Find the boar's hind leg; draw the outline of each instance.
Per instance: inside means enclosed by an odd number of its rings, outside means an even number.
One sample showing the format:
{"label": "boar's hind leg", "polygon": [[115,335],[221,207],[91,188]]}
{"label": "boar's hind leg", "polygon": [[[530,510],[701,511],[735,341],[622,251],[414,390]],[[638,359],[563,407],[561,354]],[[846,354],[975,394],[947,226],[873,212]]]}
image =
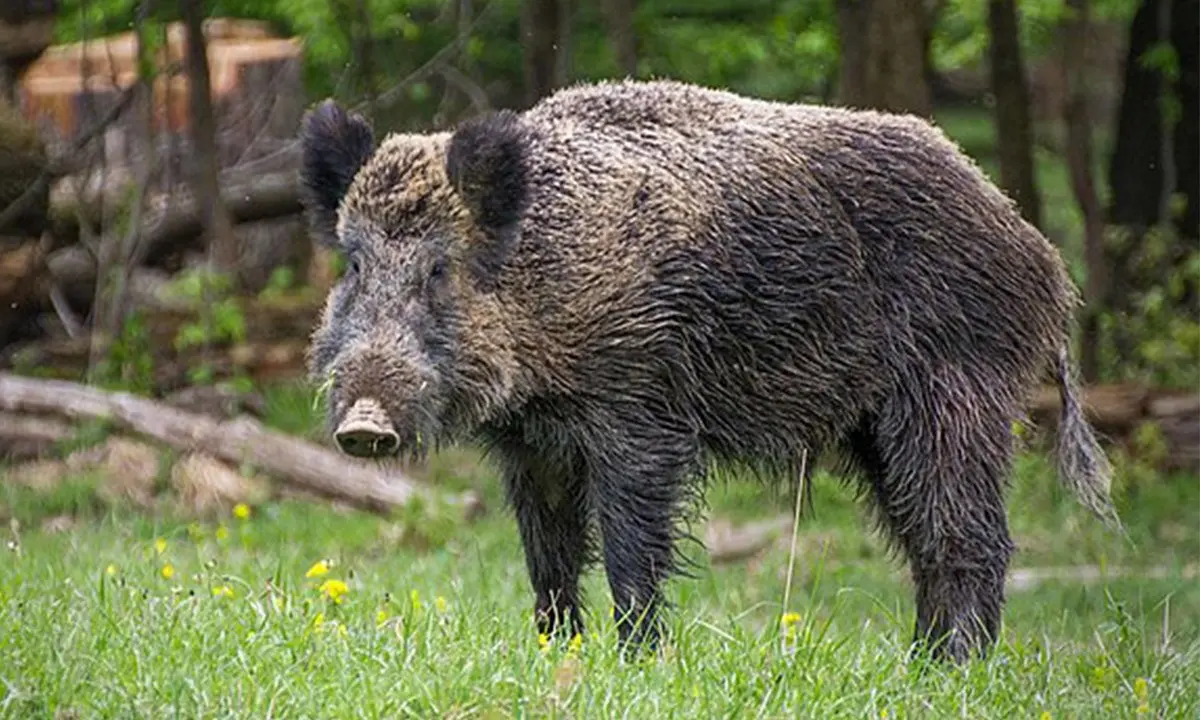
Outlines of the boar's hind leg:
{"label": "boar's hind leg", "polygon": [[985,656],[997,638],[1004,595],[1004,580],[1013,547],[1008,530],[1002,495],[1011,459],[1010,426],[1002,389],[986,392],[960,369],[945,367],[899,391],[850,437],[850,447],[863,468],[884,526],[908,557],[916,589],[917,616],[913,651],[957,662],[965,662],[974,651]]}
{"label": "boar's hind leg", "polygon": [[553,635],[568,631],[572,635],[583,631],[579,577],[594,553],[590,545],[587,529],[589,512],[581,469],[567,462],[559,462],[535,455],[531,449],[509,446],[502,454],[503,474],[509,501],[514,511],[524,549],[527,569],[535,595],[535,618],[539,634]]}
{"label": "boar's hind leg", "polygon": [[589,465],[591,487],[602,536],[604,565],[611,592],[619,639],[628,650],[640,644],[652,649],[658,642],[662,584],[677,568],[676,543],[679,537],[676,522],[688,498],[697,455],[693,436],[684,429],[670,427],[670,420],[655,418],[634,424],[612,423],[604,433],[596,433]]}

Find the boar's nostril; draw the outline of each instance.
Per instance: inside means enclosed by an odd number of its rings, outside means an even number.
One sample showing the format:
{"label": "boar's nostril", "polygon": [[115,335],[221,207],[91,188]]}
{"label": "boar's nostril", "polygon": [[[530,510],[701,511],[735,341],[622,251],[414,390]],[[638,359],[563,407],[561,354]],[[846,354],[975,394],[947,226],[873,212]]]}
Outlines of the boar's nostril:
{"label": "boar's nostril", "polygon": [[360,399],[354,404],[334,434],[335,440],[342,451],[349,455],[360,457],[380,457],[393,454],[399,449],[399,436],[393,428],[389,419],[378,402],[371,399]]}
{"label": "boar's nostril", "polygon": [[338,431],[335,435],[336,440],[341,450],[348,455],[371,458],[385,456],[394,454],[398,448],[399,440],[397,433],[363,423],[356,423],[354,427],[348,427]]}

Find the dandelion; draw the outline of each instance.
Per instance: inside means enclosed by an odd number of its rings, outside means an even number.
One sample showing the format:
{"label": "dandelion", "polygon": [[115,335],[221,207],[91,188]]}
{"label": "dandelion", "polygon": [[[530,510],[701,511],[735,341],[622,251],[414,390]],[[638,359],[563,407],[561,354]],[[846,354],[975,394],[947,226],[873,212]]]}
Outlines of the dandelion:
{"label": "dandelion", "polygon": [[248,505],[244,503],[237,503],[233,509],[233,515],[240,520],[246,520],[250,517],[251,511]]}
{"label": "dandelion", "polygon": [[334,579],[330,579],[321,584],[318,590],[339,605],[342,601],[342,597],[348,592],[348,586],[342,581]]}
{"label": "dandelion", "polygon": [[222,585],[213,589],[212,592],[213,596],[218,597],[223,597],[234,598],[235,594],[232,588],[227,585]]}
{"label": "dandelion", "polygon": [[305,578],[314,578],[324,576],[329,572],[330,566],[329,562],[325,560],[320,560],[312,565],[305,574]]}
{"label": "dandelion", "polygon": [[324,620],[324,616],[323,612],[318,612],[313,619],[312,624],[312,631],[319,633],[323,631]]}
{"label": "dandelion", "polygon": [[118,570],[117,566],[114,564],[109,564],[105,569],[105,573],[109,576],[114,576],[117,574]]}
{"label": "dandelion", "polygon": [[549,647],[549,636],[544,633],[539,633],[537,637],[539,648],[544,652],[548,651]]}
{"label": "dandelion", "polygon": [[1051,712],[1047,711],[1043,711],[1040,716],[1039,720],[1052,720]]}
{"label": "dandelion", "polygon": [[172,564],[167,563],[162,566],[161,570],[161,574],[164,579],[171,579],[175,574],[175,569]]}
{"label": "dandelion", "polygon": [[1148,693],[1149,689],[1147,680],[1143,677],[1139,677],[1134,680],[1133,689],[1135,697],[1138,701],[1137,714],[1144,714],[1149,712]]}
{"label": "dandelion", "polygon": [[155,551],[156,549],[156,554],[161,555],[166,551],[168,544],[165,538],[160,537],[155,540],[154,545]]}
{"label": "dandelion", "polygon": [[228,531],[226,527],[222,524],[215,530],[215,536],[218,541],[222,541],[228,538]]}
{"label": "dandelion", "polygon": [[377,613],[376,618],[376,623],[377,627],[383,625],[387,620],[389,616],[386,609],[380,608]]}
{"label": "dandelion", "polygon": [[886,708],[881,710],[880,715],[880,720],[887,720],[889,716],[889,714]]}
{"label": "dandelion", "polygon": [[575,633],[572,637],[568,645],[568,654],[575,654],[580,651],[582,643],[582,637],[579,633]]}
{"label": "dandelion", "polygon": [[442,596],[437,596],[435,599],[435,607],[439,613],[445,613],[448,607],[446,599]]}

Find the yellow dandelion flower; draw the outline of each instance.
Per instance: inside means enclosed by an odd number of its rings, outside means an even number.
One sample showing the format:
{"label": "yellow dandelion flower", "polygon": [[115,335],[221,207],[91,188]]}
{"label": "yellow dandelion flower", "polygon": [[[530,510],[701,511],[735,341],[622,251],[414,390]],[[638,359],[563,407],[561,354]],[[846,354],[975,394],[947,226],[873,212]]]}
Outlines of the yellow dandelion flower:
{"label": "yellow dandelion flower", "polygon": [[161,555],[166,551],[168,544],[165,538],[159,537],[154,541],[154,545],[156,552],[156,554]]}
{"label": "yellow dandelion flower", "polygon": [[348,632],[346,627],[343,623],[335,622],[334,624],[336,632],[340,637],[347,637]]}
{"label": "yellow dandelion flower", "polygon": [[437,596],[435,599],[435,607],[439,613],[446,613],[448,605],[447,602],[443,596]]}
{"label": "yellow dandelion flower", "polygon": [[319,633],[323,631],[324,620],[324,616],[323,612],[318,612],[313,619],[312,624],[312,630]]}
{"label": "yellow dandelion flower", "polygon": [[579,633],[575,633],[572,637],[568,645],[568,653],[578,653],[581,648],[582,642],[582,637]]}
{"label": "yellow dandelion flower", "polygon": [[167,563],[162,566],[161,570],[161,574],[164,579],[171,579],[175,574],[175,569],[172,564]]}
{"label": "yellow dandelion flower", "polygon": [[246,520],[250,517],[251,509],[244,503],[237,503],[233,509],[233,515],[240,520]]}
{"label": "yellow dandelion flower", "polygon": [[305,578],[312,578],[324,576],[329,572],[329,563],[325,560],[321,560],[311,566],[305,574]]}
{"label": "yellow dandelion flower", "polygon": [[215,531],[215,536],[217,540],[222,541],[228,538],[228,532],[227,528],[223,525],[219,525]]}
{"label": "yellow dandelion flower", "polygon": [[378,610],[376,617],[376,622],[377,626],[382,626],[387,620],[389,616],[386,610],[382,608]]}
{"label": "yellow dandelion flower", "polygon": [[330,579],[321,584],[318,590],[338,604],[342,603],[342,598],[348,591],[348,586],[342,581],[334,579]]}
{"label": "yellow dandelion flower", "polygon": [[548,650],[549,646],[549,636],[544,633],[539,633],[537,637],[538,642],[540,649],[544,651]]}
{"label": "yellow dandelion flower", "polygon": [[105,573],[109,576],[114,576],[117,574],[118,570],[117,566],[114,564],[109,564],[105,569]]}
{"label": "yellow dandelion flower", "polygon": [[798,623],[801,621],[801,614],[794,612],[787,612],[782,615],[781,620],[781,624],[785,627],[789,627]]}
{"label": "yellow dandelion flower", "polygon": [[1047,711],[1043,711],[1040,716],[1039,720],[1052,720],[1051,712]]}
{"label": "yellow dandelion flower", "polygon": [[223,597],[234,598],[235,594],[232,588],[227,585],[222,585],[212,590],[213,595],[216,597]]}
{"label": "yellow dandelion flower", "polygon": [[880,720],[886,720],[889,716],[887,709],[883,709],[880,713]]}
{"label": "yellow dandelion flower", "polygon": [[1137,677],[1134,682],[1133,687],[1134,694],[1137,699],[1144,702],[1148,697],[1148,683],[1146,679],[1142,677]]}

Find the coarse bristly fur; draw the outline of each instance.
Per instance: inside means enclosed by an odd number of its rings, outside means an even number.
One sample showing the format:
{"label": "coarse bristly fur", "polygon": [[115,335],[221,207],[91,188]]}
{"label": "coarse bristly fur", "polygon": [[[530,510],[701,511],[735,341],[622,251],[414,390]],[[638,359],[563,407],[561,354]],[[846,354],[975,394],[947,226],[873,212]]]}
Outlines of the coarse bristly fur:
{"label": "coarse bristly fur", "polygon": [[1013,453],[1011,427],[1039,374],[1052,371],[1064,396],[1059,450],[1062,478],[1099,514],[1110,518],[1107,461],[1080,408],[1066,350],[1077,294],[1055,249],[936,127],[915,117],[756,100],[671,81],[622,81],[565,88],[523,113],[504,111],[474,118],[450,133],[389,135],[375,148],[367,122],[326,102],[308,113],[303,129],[305,199],[314,228],[347,255],[350,269],[331,294],[309,355],[313,376],[329,381],[330,418],[335,424],[357,398],[375,398],[384,405],[404,445],[477,440],[499,464],[520,530],[541,631],[581,630],[580,573],[596,558],[604,563],[623,640],[654,641],[663,580],[680,571],[680,518],[696,501],[712,464],[749,466],[766,478],[793,475],[803,451],[838,450],[850,457],[888,535],[909,560],[918,595],[915,642],[957,662],[987,651],[996,640],[1011,544],[1002,497]]}

